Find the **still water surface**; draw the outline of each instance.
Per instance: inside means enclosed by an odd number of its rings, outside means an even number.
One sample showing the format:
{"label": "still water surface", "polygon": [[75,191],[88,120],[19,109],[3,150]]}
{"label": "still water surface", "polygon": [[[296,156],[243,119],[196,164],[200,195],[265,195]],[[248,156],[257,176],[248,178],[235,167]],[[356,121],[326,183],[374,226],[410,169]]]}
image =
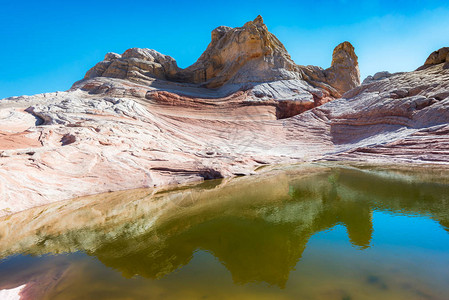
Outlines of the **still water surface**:
{"label": "still water surface", "polygon": [[22,295],[31,299],[449,299],[449,184],[446,173],[427,169],[411,171],[370,167],[356,168],[333,165],[315,165],[274,172],[268,175],[206,182],[197,186],[162,192],[143,190],[114,193],[59,203],[26,211],[0,220],[0,289],[13,288],[27,283]]}

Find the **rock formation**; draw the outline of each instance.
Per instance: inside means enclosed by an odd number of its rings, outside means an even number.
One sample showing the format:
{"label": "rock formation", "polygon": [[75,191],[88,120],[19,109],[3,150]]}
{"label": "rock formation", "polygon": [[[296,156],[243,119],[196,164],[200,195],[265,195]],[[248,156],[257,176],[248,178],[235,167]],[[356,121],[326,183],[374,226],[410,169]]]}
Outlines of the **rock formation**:
{"label": "rock formation", "polygon": [[442,59],[446,50],[440,50],[429,57],[425,66],[414,72],[378,75],[360,86],[357,58],[351,45],[345,42],[335,48],[331,68],[295,65],[283,46],[266,28],[260,16],[240,28],[219,27],[213,31],[211,43],[195,64],[183,70],[177,67],[175,60],[153,50],[132,48],[121,55],[110,53],[68,91],[3,99],[0,104],[0,215],[59,200],[108,191],[183,183],[211,178],[253,174],[258,167],[268,164],[301,162],[321,159],[421,163],[449,163],[449,71]]}
{"label": "rock formation", "polygon": [[354,47],[348,42],[344,42],[336,47],[333,52],[333,55],[331,67],[325,71],[327,82],[341,93],[348,91],[360,85],[360,74],[358,66],[358,59],[354,51]]}
{"label": "rock formation", "polygon": [[[99,77],[121,78],[136,82],[143,82],[159,80],[196,84],[206,88],[220,88],[225,86],[221,93],[229,93],[249,88],[260,83],[274,82],[284,80],[292,80],[302,82],[303,86],[297,88],[312,94],[314,86],[335,98],[360,84],[360,78],[357,59],[353,47],[348,41],[337,46],[334,51],[331,68],[324,70],[319,67],[306,67],[296,65],[281,42],[268,30],[260,15],[253,21],[247,22],[244,26],[235,28],[221,26],[212,31],[210,43],[205,51],[195,63],[186,69],[179,69],[175,60],[169,56],[163,55],[154,50],[134,48],[126,50],[122,55],[114,53],[106,54],[105,59],[88,71],[84,79]],[[289,94],[295,95],[294,87]]]}
{"label": "rock formation", "polygon": [[448,68],[449,66],[449,47],[444,47],[432,53],[427,59],[424,64],[424,67],[435,65],[443,63],[446,63],[444,67],[444,68]]}
{"label": "rock formation", "polygon": [[394,75],[403,74],[399,72],[397,73],[391,73],[387,71],[380,71],[382,72],[378,72],[371,76],[371,75],[366,77],[363,81],[362,84],[368,84],[378,80],[380,80],[388,78]]}

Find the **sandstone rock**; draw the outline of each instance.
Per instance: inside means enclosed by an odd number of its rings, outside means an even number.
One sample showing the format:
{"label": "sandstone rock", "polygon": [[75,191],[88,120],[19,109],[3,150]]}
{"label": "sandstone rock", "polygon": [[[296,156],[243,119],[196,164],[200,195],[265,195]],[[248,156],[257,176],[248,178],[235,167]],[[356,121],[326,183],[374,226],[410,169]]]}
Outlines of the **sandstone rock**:
{"label": "sandstone rock", "polygon": [[260,15],[253,21],[248,22],[242,27],[232,29],[228,27],[224,28],[220,27],[212,32],[212,40],[206,50],[200,57],[196,63],[189,67],[181,73],[181,78],[189,78],[188,82],[202,83],[207,87],[213,88],[221,86],[228,82],[234,83],[251,82],[260,82],[273,81],[285,79],[299,79],[299,75],[296,72],[296,66],[290,57],[282,43],[272,34],[268,30]]}
{"label": "sandstone rock", "polygon": [[[346,42],[335,48],[332,66],[326,70],[318,67],[294,65],[280,42],[266,30],[260,17],[239,28],[220,27],[213,32],[210,48],[188,71],[178,69],[174,60],[153,50],[132,48],[122,55],[107,54],[104,61],[89,71],[85,79],[75,83],[70,91],[9,98],[0,100],[0,216],[50,202],[96,193],[143,187],[163,186],[214,178],[253,174],[255,169],[265,164],[290,163],[328,159],[384,162],[449,163],[449,70],[441,63],[414,72],[376,75],[376,79],[347,91],[343,98],[334,100],[346,89],[357,85],[358,64],[352,46]],[[194,74],[189,80],[205,80],[201,83],[172,81],[189,78],[177,75]],[[206,86],[217,84],[225,83],[220,87],[212,90]],[[264,82],[270,75],[277,80]],[[209,70],[215,75],[207,78]]]}
{"label": "sandstone rock", "polygon": [[100,76],[125,79],[137,82],[144,82],[159,79],[175,82],[194,84],[204,87],[213,89],[222,87],[226,85],[234,86],[231,92],[249,89],[258,84],[286,80],[305,81],[312,88],[316,88],[330,97],[336,98],[348,90],[360,84],[357,57],[351,44],[346,41],[335,48],[333,55],[332,66],[327,70],[317,67],[305,67],[296,65],[281,42],[268,30],[260,15],[253,21],[247,22],[244,26],[235,28],[221,26],[213,30],[211,36],[211,41],[207,48],[195,63],[186,69],[179,69],[174,59],[168,56],[163,55],[154,50],[133,48],[120,55],[116,54],[107,54],[104,61],[99,63],[86,73],[85,80]]}
{"label": "sandstone rock", "polygon": [[111,61],[121,58],[121,55],[113,52],[110,52],[106,54],[104,60],[109,61]]}
{"label": "sandstone rock", "polygon": [[391,73],[387,71],[380,71],[382,72],[378,72],[371,76],[367,76],[363,81],[362,84],[367,84],[371,83],[375,81],[386,79],[391,77],[395,75],[403,74],[403,72]]}
{"label": "sandstone rock", "polygon": [[447,62],[449,61],[449,47],[444,47],[432,53],[426,60],[424,65],[433,65],[442,63]]}
{"label": "sandstone rock", "polygon": [[163,79],[177,72],[178,68],[175,60],[169,56],[163,55],[154,50],[148,49],[130,48],[121,55],[114,53],[110,53],[106,54],[104,61],[100,62],[86,73],[85,78],[86,79],[102,76],[107,77],[134,80],[148,79],[148,77]]}
{"label": "sandstone rock", "polygon": [[425,69],[431,66],[444,63],[443,69],[448,69],[449,67],[449,47],[443,47],[436,51],[435,51],[429,55],[424,64],[424,65],[418,68],[417,71]]}
{"label": "sandstone rock", "polygon": [[334,49],[333,54],[331,67],[325,71],[328,83],[333,87],[338,90],[339,93],[342,94],[360,85],[360,73],[358,63],[358,59],[355,53],[354,48],[349,42],[343,42]]}

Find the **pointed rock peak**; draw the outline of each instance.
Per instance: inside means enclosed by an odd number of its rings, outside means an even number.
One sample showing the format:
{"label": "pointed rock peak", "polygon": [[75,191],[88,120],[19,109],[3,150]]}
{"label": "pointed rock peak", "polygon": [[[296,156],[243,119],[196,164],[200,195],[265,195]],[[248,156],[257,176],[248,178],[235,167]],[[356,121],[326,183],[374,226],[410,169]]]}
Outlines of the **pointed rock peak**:
{"label": "pointed rock peak", "polygon": [[232,79],[232,83],[248,81],[256,82],[273,81],[279,78],[286,78],[290,79],[298,77],[299,75],[287,73],[295,70],[295,65],[281,42],[272,34],[268,30],[260,15],[252,21],[247,22],[244,26],[240,27],[232,28],[225,26],[218,27],[212,31],[211,38],[211,42],[195,64],[182,71],[183,75],[187,82],[202,83],[207,87],[212,88],[220,87]]}
{"label": "pointed rock peak", "polygon": [[330,68],[326,70],[327,78],[328,82],[342,95],[351,89],[356,87],[360,85],[360,73],[358,63],[358,58],[356,54],[355,55],[355,50],[351,43],[346,41],[338,45],[334,50],[332,58],[332,63]]}
{"label": "pointed rock peak", "polygon": [[265,23],[264,22],[263,19],[261,15],[258,15],[253,21],[254,25],[255,24],[261,25]]}
{"label": "pointed rock peak", "polygon": [[261,15],[259,15],[252,21],[248,21],[250,22],[245,23],[243,27],[248,27],[252,25],[261,26],[265,26],[263,19]]}
{"label": "pointed rock peak", "polygon": [[305,67],[296,65],[281,42],[269,31],[264,23],[263,18],[259,15],[253,20],[248,22],[242,27],[231,28],[226,26],[219,26],[211,32],[211,41],[207,48],[194,64],[184,69],[178,68],[176,61],[172,58],[150,49],[130,48],[121,55],[111,53],[107,54],[104,60],[87,72],[85,79],[102,76],[106,77],[127,79],[134,81],[150,81],[156,79],[193,84],[208,88],[219,88],[226,84],[235,85],[243,85],[248,83],[271,82],[282,80],[305,80],[313,86],[322,88],[329,91],[333,97],[339,97],[344,93],[360,84],[360,77],[357,58],[354,51],[354,47],[348,42],[343,42],[334,49],[331,67],[325,70],[318,67]]}
{"label": "pointed rock peak", "polygon": [[357,65],[358,67],[358,58],[356,54],[355,55],[355,50],[352,44],[346,41],[345,41],[334,48],[332,59],[332,63],[331,66],[333,66],[339,64],[348,64],[346,63]]}

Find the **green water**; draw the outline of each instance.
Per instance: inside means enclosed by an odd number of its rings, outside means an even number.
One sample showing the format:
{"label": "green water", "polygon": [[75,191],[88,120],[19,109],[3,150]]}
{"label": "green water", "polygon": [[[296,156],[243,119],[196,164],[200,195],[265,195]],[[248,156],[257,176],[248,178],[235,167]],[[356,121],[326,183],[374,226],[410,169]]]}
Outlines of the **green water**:
{"label": "green water", "polygon": [[0,220],[0,289],[8,289],[29,283],[23,294],[32,299],[449,299],[449,183],[446,170],[417,169],[412,172],[395,168],[367,167],[359,168],[318,165],[298,167],[257,176],[206,182],[197,186],[158,193],[142,190],[117,193],[80,201],[63,202],[25,212]]}

